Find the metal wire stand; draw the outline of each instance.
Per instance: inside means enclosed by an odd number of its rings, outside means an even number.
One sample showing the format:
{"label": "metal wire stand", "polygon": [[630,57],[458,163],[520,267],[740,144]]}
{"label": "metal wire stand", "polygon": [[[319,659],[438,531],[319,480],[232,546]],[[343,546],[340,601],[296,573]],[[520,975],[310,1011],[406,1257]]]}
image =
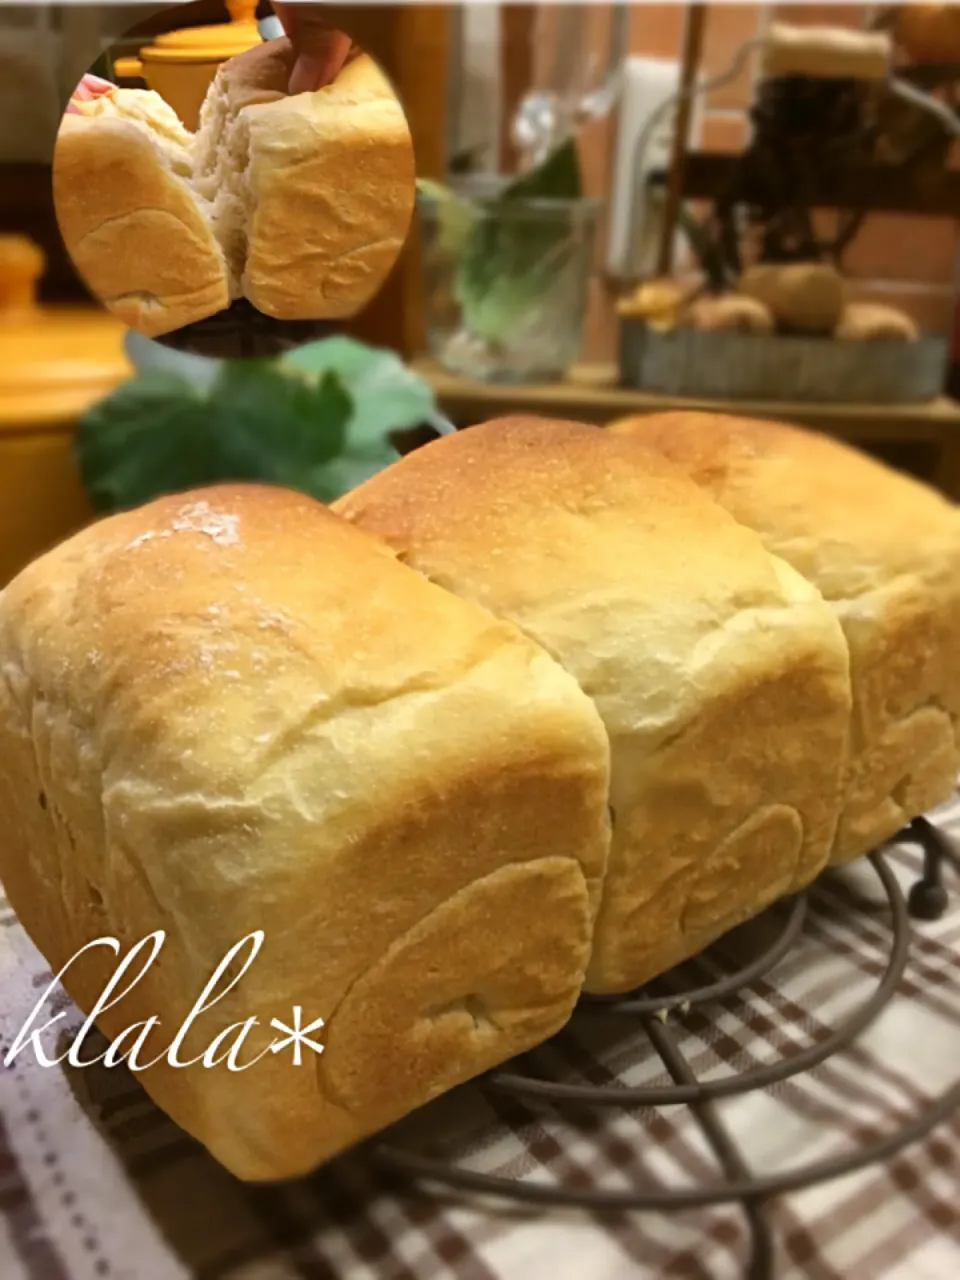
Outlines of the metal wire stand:
{"label": "metal wire stand", "polygon": [[600,1087],[533,1078],[509,1069],[496,1070],[480,1080],[480,1089],[510,1095],[532,1105],[624,1109],[688,1105],[716,1159],[723,1178],[709,1185],[679,1188],[653,1185],[626,1190],[549,1185],[491,1175],[458,1166],[454,1161],[407,1151],[386,1141],[373,1145],[374,1160],[409,1186],[435,1186],[499,1197],[524,1204],[608,1213],[629,1210],[683,1210],[740,1202],[750,1230],[749,1280],[771,1280],[775,1240],[762,1211],[767,1199],[844,1176],[889,1158],[926,1135],[960,1108],[960,1080],[908,1123],[877,1142],[842,1155],[773,1175],[756,1175],[714,1106],[715,1101],[761,1090],[805,1073],[849,1046],[877,1018],[897,990],[908,962],[911,938],[910,916],[930,921],[943,915],[948,903],[943,871],[948,865],[960,874],[960,858],[929,819],[919,818],[901,834],[923,850],[923,872],[906,897],[882,852],[868,856],[889,907],[890,947],[886,967],[873,992],[822,1041],[770,1064],[709,1081],[698,1080],[665,1016],[670,1011],[711,1005],[732,996],[745,994],[799,943],[809,907],[807,892],[780,906],[780,928],[774,942],[746,965],[709,984],[660,995],[640,991],[624,997],[585,997],[575,1016],[588,1016],[593,1008],[637,1020],[674,1083],[653,1087]]}

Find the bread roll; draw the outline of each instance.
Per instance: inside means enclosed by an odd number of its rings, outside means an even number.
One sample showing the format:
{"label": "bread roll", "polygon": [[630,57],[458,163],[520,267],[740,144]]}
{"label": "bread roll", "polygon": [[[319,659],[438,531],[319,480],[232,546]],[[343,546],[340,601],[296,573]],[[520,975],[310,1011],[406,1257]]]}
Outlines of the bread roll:
{"label": "bread roll", "polygon": [[720,297],[704,297],[693,304],[684,318],[691,328],[704,332],[735,332],[759,334],[771,334],[775,328],[774,319],[769,307],[754,298],[734,294]]}
{"label": "bread roll", "polygon": [[737,288],[739,293],[758,302],[768,309],[782,326],[805,333],[826,335],[834,330],[843,309],[845,297],[845,283],[837,270],[829,264],[813,262],[807,263],[773,264],[767,263],[750,266],[740,277]]}
{"label": "bread roll", "polygon": [[875,848],[913,818],[950,797],[960,768],[957,739],[960,707],[960,516],[954,506],[934,491],[839,442],[799,428],[706,413],[684,412],[653,415],[613,424],[612,433],[658,448],[744,524],[759,533],[769,551],[783,558],[821,590],[841,621],[850,650],[855,706],[844,806],[833,857],[841,862]]}
{"label": "bread roll", "polygon": [[[5,828],[0,848],[0,877],[19,918],[55,972],[92,939],[112,934],[126,949],[158,928],[168,931],[163,953],[126,999],[100,1019],[108,1038],[155,1014],[162,1019],[142,1057],[162,1054],[226,952],[255,929],[265,931],[262,950],[235,990],[198,1019],[178,1058],[195,1059],[229,1025],[258,1018],[238,1058],[253,1063],[300,1004],[305,1025],[322,1016],[324,1052],[294,1067],[289,1049],[239,1071],[158,1063],[138,1076],[157,1103],[241,1179],[264,1180],[297,1175],[440,1092],[548,1037],[566,1021],[581,988],[608,844],[609,746],[597,713],[569,674],[514,628],[428,583],[377,542],[306,498],[281,490],[227,487],[170,498],[96,524],[28,567],[0,596],[0,792]],[[117,961],[99,949],[66,973],[65,988],[89,1012]]]}
{"label": "bread roll", "polygon": [[651,328],[663,331],[671,329],[677,324],[687,300],[695,291],[697,287],[669,278],[644,281],[630,294],[620,299],[617,305],[618,314],[625,319],[645,319]]}
{"label": "bread roll", "polygon": [[835,338],[845,341],[870,341],[884,339],[892,339],[913,342],[919,339],[919,331],[914,321],[899,309],[882,304],[853,302],[845,306],[834,334]]}
{"label": "bread roll", "polygon": [[823,866],[833,841],[850,704],[847,654],[839,626],[820,594],[676,470],[633,442],[578,424],[513,417],[431,442],[377,475],[335,504],[342,516],[384,537],[402,559],[436,583],[515,623],[565,665],[597,705],[612,742],[613,841],[587,986],[598,993],[629,990],[697,951],[777,897],[810,881]]}
{"label": "bread roll", "polygon": [[54,191],[57,215],[66,246],[90,289],[125,323],[149,336],[159,336],[218,312],[243,296],[262,312],[280,320],[320,320],[350,316],[371,300],[392,268],[407,233],[416,193],[412,142],[401,106],[378,68],[364,54],[347,63],[333,84],[316,92],[286,96],[294,55],[287,39],[262,44],[223,64],[206,95],[196,136],[188,133],[157,93],[116,89],[64,118],[54,158]]}
{"label": "bread roll", "polygon": [[761,64],[761,77],[768,78],[800,75],[826,79],[851,78],[872,81],[885,79],[889,73],[892,60],[892,40],[886,32],[864,32],[833,26],[799,27],[781,23],[772,23],[764,40]]}

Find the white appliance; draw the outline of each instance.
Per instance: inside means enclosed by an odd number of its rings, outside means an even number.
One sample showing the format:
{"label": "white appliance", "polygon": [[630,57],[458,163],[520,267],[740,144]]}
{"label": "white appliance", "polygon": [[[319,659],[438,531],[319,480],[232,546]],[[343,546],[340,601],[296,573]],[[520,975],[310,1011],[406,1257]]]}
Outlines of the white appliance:
{"label": "white appliance", "polygon": [[501,58],[502,32],[499,6],[492,4],[468,4],[454,7],[450,55],[446,133],[447,163],[455,157],[469,155],[474,169],[482,173],[497,173],[500,163],[502,92]]}
{"label": "white appliance", "polygon": [[[630,56],[624,64],[612,173],[606,270],[614,280],[654,275],[661,234],[664,190],[651,191],[648,180],[652,171],[669,169],[680,87],[681,71],[679,61]],[[691,139],[698,137],[702,110],[695,97],[691,119]]]}

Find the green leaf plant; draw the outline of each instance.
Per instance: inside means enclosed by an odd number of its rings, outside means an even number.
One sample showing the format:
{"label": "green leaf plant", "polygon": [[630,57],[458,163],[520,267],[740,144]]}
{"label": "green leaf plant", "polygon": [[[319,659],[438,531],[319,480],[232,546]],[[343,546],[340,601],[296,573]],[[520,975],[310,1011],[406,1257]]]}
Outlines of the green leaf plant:
{"label": "green leaf plant", "polygon": [[78,423],[76,450],[82,480],[95,511],[104,514],[137,506],[162,494],[231,481],[274,484],[300,490],[329,503],[399,457],[390,437],[396,431],[426,423],[442,434],[453,429],[437,412],[432,390],[391,352],[374,349],[344,337],[328,338],[273,359],[216,361],[177,353],[132,334],[127,348],[137,368],[136,375],[91,407]]}

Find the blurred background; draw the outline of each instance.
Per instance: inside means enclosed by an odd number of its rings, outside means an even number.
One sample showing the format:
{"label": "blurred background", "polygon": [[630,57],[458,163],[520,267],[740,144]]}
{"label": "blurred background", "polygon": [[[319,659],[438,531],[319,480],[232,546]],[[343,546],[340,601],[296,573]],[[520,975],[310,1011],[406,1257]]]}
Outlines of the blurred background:
{"label": "blurred background", "polygon": [[[416,227],[382,295],[343,330],[361,349],[390,353],[422,395],[423,411],[377,425],[397,449],[412,447],[437,431],[521,409],[601,423],[628,412],[691,404],[791,420],[838,434],[960,497],[960,254],[960,7],[944,5],[421,5],[324,7],[386,69],[397,89],[413,133],[420,182]],[[226,56],[276,30],[269,3],[203,0],[191,4],[4,6],[0,14],[0,445],[17,458],[19,498],[0,533],[0,577],[89,513],[91,486],[76,441],[90,410],[150,363],[151,355],[96,309],[59,243],[51,196],[50,163],[60,113],[75,83],[90,67],[124,85],[154,88],[184,114]]]}

